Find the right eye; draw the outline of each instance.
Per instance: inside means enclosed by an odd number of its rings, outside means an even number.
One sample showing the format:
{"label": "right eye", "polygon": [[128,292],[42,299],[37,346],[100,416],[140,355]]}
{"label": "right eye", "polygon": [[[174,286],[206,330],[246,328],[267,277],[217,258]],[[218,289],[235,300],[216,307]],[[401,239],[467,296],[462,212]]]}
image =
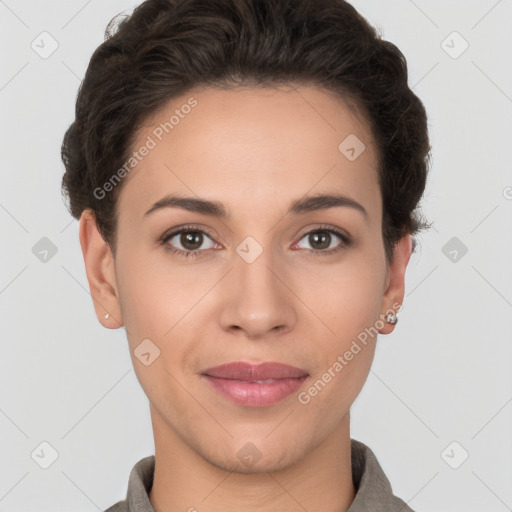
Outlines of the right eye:
{"label": "right eye", "polygon": [[[198,229],[182,228],[163,237],[160,242],[164,246],[167,251],[180,256],[188,257],[192,256],[193,257],[199,256],[201,252],[215,248],[218,246],[207,233]],[[204,247],[205,242],[207,246]]]}

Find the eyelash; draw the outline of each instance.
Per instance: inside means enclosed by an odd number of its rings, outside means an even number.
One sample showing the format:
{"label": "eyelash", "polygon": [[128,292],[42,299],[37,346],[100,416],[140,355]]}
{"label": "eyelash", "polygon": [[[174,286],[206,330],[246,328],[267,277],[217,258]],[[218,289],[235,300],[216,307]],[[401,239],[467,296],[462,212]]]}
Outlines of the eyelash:
{"label": "eyelash", "polygon": [[[213,240],[213,238],[207,231],[198,228],[192,225],[186,225],[168,234],[164,234],[159,240],[159,244],[163,246],[166,251],[174,255],[187,258],[195,258],[201,256],[204,250],[186,251],[181,250],[168,245],[168,241],[177,235],[185,233],[200,233],[206,235]],[[299,241],[311,234],[316,233],[328,233],[338,237],[341,241],[340,245],[334,249],[324,250],[307,250],[315,256],[327,256],[338,252],[344,248],[348,248],[351,244],[351,239],[340,231],[329,226],[321,225],[303,234]]]}

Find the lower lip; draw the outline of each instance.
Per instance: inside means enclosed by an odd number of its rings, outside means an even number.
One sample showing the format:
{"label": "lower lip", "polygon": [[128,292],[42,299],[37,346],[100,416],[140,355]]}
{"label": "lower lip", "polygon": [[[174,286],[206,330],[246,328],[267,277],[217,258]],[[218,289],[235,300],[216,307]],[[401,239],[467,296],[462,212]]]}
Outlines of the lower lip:
{"label": "lower lip", "polygon": [[238,380],[213,377],[207,375],[203,375],[214,388],[223,395],[235,402],[239,404],[251,407],[263,407],[270,406],[282,400],[291,394],[298,391],[307,377],[281,379],[266,383],[251,382]]}

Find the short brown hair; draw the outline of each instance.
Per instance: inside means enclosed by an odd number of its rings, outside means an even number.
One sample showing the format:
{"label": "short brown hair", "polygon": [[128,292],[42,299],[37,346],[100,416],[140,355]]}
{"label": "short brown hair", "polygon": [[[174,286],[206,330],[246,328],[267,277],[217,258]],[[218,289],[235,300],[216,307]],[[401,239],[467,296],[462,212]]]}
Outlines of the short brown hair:
{"label": "short brown hair", "polygon": [[284,84],[313,84],[334,92],[356,104],[369,123],[379,154],[379,182],[383,200],[382,231],[387,263],[391,261],[395,243],[403,236],[430,226],[421,220],[417,207],[425,189],[430,153],[426,111],[421,101],[408,86],[408,72],[405,57],[395,45],[382,39],[375,29],[345,0],[147,0],[124,19],[114,18],[107,28],[104,41],[93,54],[77,97],[75,119],[65,134],[62,146],[62,157],[66,170],[62,180],[62,191],[69,199],[68,210],[77,220],[85,208],[93,210],[100,233],[116,254],[116,205],[122,182],[101,200],[94,194],[126,161],[137,130],[144,120],[172,99],[197,86],[229,88],[238,85],[270,86]]}

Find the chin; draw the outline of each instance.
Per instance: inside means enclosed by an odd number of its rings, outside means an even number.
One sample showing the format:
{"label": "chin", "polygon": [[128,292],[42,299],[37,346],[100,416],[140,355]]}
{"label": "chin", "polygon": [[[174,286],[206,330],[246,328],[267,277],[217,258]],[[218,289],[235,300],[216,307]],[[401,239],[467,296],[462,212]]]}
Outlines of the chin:
{"label": "chin", "polygon": [[[222,457],[214,456],[205,457],[208,462],[219,469],[233,473],[242,474],[263,474],[281,471],[286,469],[303,459],[304,453],[282,447],[282,451],[276,451],[274,447],[268,446],[260,451],[253,443],[247,442],[239,449],[232,453],[226,454]],[[264,451],[268,452],[269,456],[265,457]]]}

